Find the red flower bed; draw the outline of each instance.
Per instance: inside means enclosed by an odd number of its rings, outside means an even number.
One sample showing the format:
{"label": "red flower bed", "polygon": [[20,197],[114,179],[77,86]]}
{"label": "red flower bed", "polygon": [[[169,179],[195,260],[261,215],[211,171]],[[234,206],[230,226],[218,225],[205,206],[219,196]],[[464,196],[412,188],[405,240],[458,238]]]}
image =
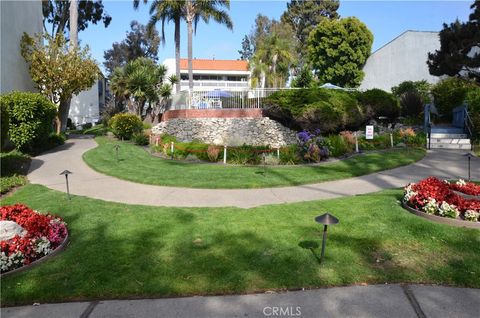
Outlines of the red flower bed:
{"label": "red flower bed", "polygon": [[68,233],[65,222],[59,217],[54,216],[50,214],[41,214],[21,204],[17,204],[12,206],[6,206],[0,207],[1,221],[13,221],[22,227],[26,232],[23,236],[17,235],[7,240],[0,241],[1,253],[1,272],[5,272],[28,264],[50,253],[58,247],[65,239]]}
{"label": "red flower bed", "polygon": [[[476,214],[480,214],[480,200],[476,199],[467,199],[459,195],[452,191],[452,184],[446,181],[442,181],[434,177],[430,177],[415,184],[416,183],[409,184],[405,189],[404,201],[410,206],[418,210],[431,214],[436,214],[442,216],[455,217],[454,211],[463,219],[467,219],[471,221],[477,221]],[[470,185],[468,189],[472,189]]]}
{"label": "red flower bed", "polygon": [[467,182],[463,184],[465,182],[457,182],[455,183],[450,183],[449,185],[450,189],[466,194],[474,196],[480,196],[480,185],[475,184],[471,182]]}

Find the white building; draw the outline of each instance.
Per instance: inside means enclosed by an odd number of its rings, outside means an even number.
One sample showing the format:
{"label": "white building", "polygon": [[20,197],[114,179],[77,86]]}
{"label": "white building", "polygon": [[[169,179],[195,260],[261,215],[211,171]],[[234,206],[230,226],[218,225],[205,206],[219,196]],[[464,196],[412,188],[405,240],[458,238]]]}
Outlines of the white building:
{"label": "white building", "polygon": [[392,87],[397,85],[405,81],[418,81],[425,80],[433,85],[440,80],[440,77],[430,75],[427,64],[428,54],[440,49],[440,42],[438,32],[411,31],[406,31],[388,43],[371,54],[366,63],[363,69],[365,76],[359,88],[362,90],[377,88],[390,92]]}
{"label": "white building", "polygon": [[95,123],[99,121],[102,112],[105,106],[106,82],[102,76],[89,90],[83,91],[79,94],[73,96],[71,100],[69,114],[68,118],[70,118],[75,126],[82,125],[88,123]]}
{"label": "white building", "polygon": [[37,33],[43,33],[43,24],[42,5],[41,1],[2,1],[0,3],[0,29],[1,34],[0,57],[0,72],[1,76],[0,81],[0,93],[6,93],[14,90],[19,91],[35,91],[34,85],[29,74],[27,65],[23,57],[21,56],[20,43],[23,32],[25,32],[32,36]]}
{"label": "white building", "polygon": [[[249,81],[251,73],[248,68],[248,62],[240,60],[227,60],[205,59],[195,59],[192,61],[193,67],[194,90],[207,90],[222,89],[231,91],[234,90],[244,90],[250,87]],[[188,90],[188,59],[180,59],[180,72],[181,76],[180,87],[180,91]],[[175,75],[175,59],[169,58],[162,63],[167,67],[168,71],[167,76]]]}

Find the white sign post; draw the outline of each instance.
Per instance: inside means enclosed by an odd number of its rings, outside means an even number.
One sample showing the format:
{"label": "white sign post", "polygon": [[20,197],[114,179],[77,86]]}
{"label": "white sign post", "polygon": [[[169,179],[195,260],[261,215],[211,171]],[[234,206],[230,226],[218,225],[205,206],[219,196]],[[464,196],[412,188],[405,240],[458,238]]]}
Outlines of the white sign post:
{"label": "white sign post", "polygon": [[372,125],[367,125],[366,128],[366,139],[368,140],[370,139],[371,141],[374,137],[374,126]]}

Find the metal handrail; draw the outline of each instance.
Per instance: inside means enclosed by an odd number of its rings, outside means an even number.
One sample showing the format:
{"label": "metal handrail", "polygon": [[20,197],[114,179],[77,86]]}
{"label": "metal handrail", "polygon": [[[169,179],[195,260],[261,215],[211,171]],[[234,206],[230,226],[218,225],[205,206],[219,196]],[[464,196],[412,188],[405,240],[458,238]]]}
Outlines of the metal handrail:
{"label": "metal handrail", "polygon": [[472,138],[473,136],[473,131],[474,125],[468,112],[467,108],[465,108],[465,117],[464,115],[465,127],[467,128],[469,137]]}

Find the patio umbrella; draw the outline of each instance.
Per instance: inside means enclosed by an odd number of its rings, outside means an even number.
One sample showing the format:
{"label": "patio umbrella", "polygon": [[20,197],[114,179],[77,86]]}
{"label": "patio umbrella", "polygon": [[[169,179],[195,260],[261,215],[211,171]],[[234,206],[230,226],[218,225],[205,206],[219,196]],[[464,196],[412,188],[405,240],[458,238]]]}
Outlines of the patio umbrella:
{"label": "patio umbrella", "polygon": [[226,98],[234,96],[230,93],[226,91],[220,90],[213,90],[215,91],[211,91],[205,94],[204,97],[215,98]]}
{"label": "patio umbrella", "polygon": [[321,88],[334,89],[343,89],[343,88],[330,83],[327,83],[323,85],[322,84]]}

